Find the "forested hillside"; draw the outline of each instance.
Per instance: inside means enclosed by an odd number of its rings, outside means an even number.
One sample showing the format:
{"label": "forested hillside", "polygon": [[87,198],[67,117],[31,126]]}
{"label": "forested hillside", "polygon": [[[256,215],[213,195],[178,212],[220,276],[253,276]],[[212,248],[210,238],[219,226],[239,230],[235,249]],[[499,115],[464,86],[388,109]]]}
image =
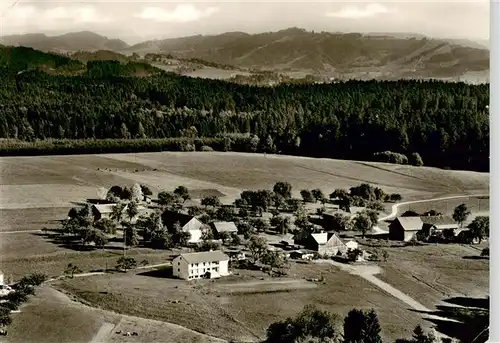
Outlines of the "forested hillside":
{"label": "forested hillside", "polygon": [[117,62],[91,61],[92,69],[81,75],[53,75],[37,71],[27,71],[20,74],[13,68],[2,68],[0,74],[0,137],[22,140],[57,138],[63,139],[144,138],[194,137],[219,137],[237,133],[251,133],[248,139],[249,150],[280,151],[284,153],[333,158],[371,160],[375,152],[389,151],[410,155],[418,151],[426,165],[488,171],[489,155],[489,121],[487,107],[489,100],[489,86],[417,81],[352,81],[333,84],[313,85],[281,85],[273,88],[238,85],[221,81],[189,78],[161,72],[149,77],[121,77]]}

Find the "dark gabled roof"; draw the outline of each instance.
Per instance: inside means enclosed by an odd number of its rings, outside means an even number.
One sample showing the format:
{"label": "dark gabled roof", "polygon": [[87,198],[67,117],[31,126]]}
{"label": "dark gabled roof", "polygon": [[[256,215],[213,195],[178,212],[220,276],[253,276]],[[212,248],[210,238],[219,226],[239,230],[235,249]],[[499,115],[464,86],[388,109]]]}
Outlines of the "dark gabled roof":
{"label": "dark gabled roof", "polygon": [[220,261],[229,260],[229,256],[228,256],[221,251],[219,250],[217,251],[213,251],[201,252],[181,254],[180,257],[182,257],[186,262],[190,264],[195,263],[209,262],[216,261]]}
{"label": "dark gabled roof", "polygon": [[162,215],[162,220],[164,224],[168,227],[172,227],[176,222],[180,223],[181,227],[183,227],[191,220],[196,217],[189,215],[173,211],[165,211]]}
{"label": "dark gabled roof", "polygon": [[420,216],[421,219],[424,224],[433,225],[452,225],[457,223],[449,216]]}
{"label": "dark gabled roof", "polygon": [[395,220],[400,223],[401,227],[406,231],[418,231],[422,229],[423,225],[423,223],[420,217],[399,217]]}
{"label": "dark gabled roof", "polygon": [[231,233],[238,232],[238,230],[234,222],[214,222],[212,224],[218,233],[225,232]]}

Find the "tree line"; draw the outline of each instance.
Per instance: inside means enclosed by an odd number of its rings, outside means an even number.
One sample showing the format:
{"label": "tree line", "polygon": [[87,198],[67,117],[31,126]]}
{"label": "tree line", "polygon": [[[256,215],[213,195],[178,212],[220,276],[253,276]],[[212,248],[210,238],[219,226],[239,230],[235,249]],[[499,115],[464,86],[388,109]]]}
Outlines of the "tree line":
{"label": "tree line", "polygon": [[246,137],[247,151],[276,152],[316,157],[368,160],[384,158],[407,163],[405,159],[388,153],[403,155],[421,165],[487,171],[489,167],[489,116],[487,106],[489,102],[489,85],[472,85],[431,81],[346,81],[333,84],[281,85],[274,87],[259,87],[214,80],[184,77],[164,72],[145,77],[122,76],[125,69],[129,75],[135,67],[120,66],[115,61],[91,61],[91,72],[75,75],[55,75],[34,70],[18,73],[16,68],[0,68],[0,137],[24,141],[55,139],[83,140],[91,146],[89,139],[138,139]]}

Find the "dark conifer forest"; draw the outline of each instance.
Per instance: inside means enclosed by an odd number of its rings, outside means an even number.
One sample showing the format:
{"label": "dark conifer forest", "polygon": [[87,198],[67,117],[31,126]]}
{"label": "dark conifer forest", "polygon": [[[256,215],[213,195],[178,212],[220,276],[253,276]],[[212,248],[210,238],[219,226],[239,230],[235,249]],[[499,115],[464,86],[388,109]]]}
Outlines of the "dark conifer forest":
{"label": "dark conifer forest", "polygon": [[6,62],[9,56],[0,57],[0,138],[9,138],[0,144],[0,154],[5,155],[54,153],[92,153],[104,151],[148,151],[169,150],[174,141],[179,150],[194,150],[206,145],[218,150],[256,151],[342,159],[373,160],[374,154],[388,151],[409,156],[417,152],[426,166],[484,171],[489,171],[489,85],[473,85],[432,81],[351,81],[329,84],[292,85],[284,84],[274,87],[260,87],[234,84],[222,81],[184,77],[159,71],[147,65],[121,65],[117,62],[94,61],[84,65],[58,57],[49,69],[31,68],[33,63],[18,58],[15,66]]}

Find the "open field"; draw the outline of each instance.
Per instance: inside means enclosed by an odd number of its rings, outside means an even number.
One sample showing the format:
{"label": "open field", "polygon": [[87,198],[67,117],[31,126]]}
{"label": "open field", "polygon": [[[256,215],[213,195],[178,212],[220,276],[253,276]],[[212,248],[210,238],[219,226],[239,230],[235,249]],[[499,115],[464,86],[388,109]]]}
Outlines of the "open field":
{"label": "open field", "polygon": [[[111,270],[116,264],[117,259],[124,255],[121,249],[114,250],[110,249],[87,251],[80,251],[58,246],[48,241],[44,238],[30,234],[23,234],[1,235],[0,239],[2,239],[2,258],[0,262],[0,268],[6,277],[16,279],[31,273],[37,272],[41,272],[51,276],[57,276],[62,275],[67,265],[71,263],[79,267],[84,272],[99,270],[104,270],[108,266]],[[139,262],[146,260],[151,264],[155,264],[164,263],[170,260],[172,256],[172,251],[157,251],[146,248],[135,248],[127,251],[127,256],[133,257]]]}
{"label": "open field", "polygon": [[61,220],[66,218],[70,207],[53,207],[45,208],[29,208],[20,210],[18,209],[0,209],[0,232],[19,231],[25,231],[40,230],[45,227],[49,229],[57,228]]}
{"label": "open field", "polygon": [[[408,309],[408,305],[390,296],[367,281],[359,277],[340,270],[332,266],[312,264],[292,264],[292,269],[288,278],[272,281],[261,272],[239,271],[241,275],[215,281],[203,280],[191,283],[168,278],[160,273],[117,274],[58,281],[56,285],[91,303],[97,304],[108,310],[175,323],[210,335],[227,339],[250,340],[255,341],[265,336],[265,330],[270,323],[297,314],[306,304],[313,304],[343,316],[354,307],[367,309],[375,308],[382,323],[384,339],[391,340],[410,335],[412,329],[419,323],[425,325],[424,321]],[[302,279],[307,278],[318,278],[321,272],[325,278],[325,283],[312,284]],[[245,292],[228,293],[228,289],[240,288],[244,288]],[[271,283],[275,287],[281,283],[280,289],[270,289]],[[312,285],[305,289],[307,283]]]}
{"label": "open field", "polygon": [[483,242],[480,246],[471,246],[454,244],[428,245],[412,247],[384,248],[389,254],[388,262],[381,262],[382,273],[377,277],[395,287],[430,308],[447,298],[458,296],[477,297],[486,297],[489,293],[489,259],[476,259],[480,254],[481,248],[488,245]]}
{"label": "open field", "polygon": [[165,152],[159,153],[54,156],[0,158],[1,194],[0,209],[48,207],[69,207],[72,203],[99,196],[112,185],[130,185],[136,182],[146,183],[155,192],[162,190],[171,190],[182,183],[191,189],[216,189],[226,195],[220,200],[228,202],[239,196],[240,191],[246,189],[271,188],[275,182],[282,180],[290,182],[297,196],[300,189],[320,188],[327,194],[337,188],[347,188],[365,181],[382,188],[388,193],[401,193],[405,200],[430,198],[442,195],[458,195],[489,192],[489,174],[485,173],[439,170],[435,168],[403,166],[376,163],[270,155],[212,152],[195,152],[187,153]]}
{"label": "open field", "polygon": [[[23,306],[21,312],[15,315],[13,323],[8,329],[8,336],[2,338],[2,342],[11,343],[49,343],[58,342],[87,343],[91,342],[100,343],[136,342],[147,343],[151,342],[180,343],[223,343],[223,341],[172,324],[122,315],[90,307],[73,301],[64,294],[44,285],[28,303]],[[111,333],[107,330],[101,330],[103,340],[95,341],[97,334],[105,323],[109,324],[106,329],[112,328]],[[116,334],[115,331],[130,332],[137,332],[138,336],[125,337],[121,334]],[[46,317],[48,320],[39,320]]]}
{"label": "open field", "polygon": [[472,213],[473,214],[477,214],[486,215],[489,211],[490,205],[490,201],[489,197],[474,197],[470,198],[461,198],[444,200],[432,201],[420,203],[416,203],[404,205],[399,206],[398,211],[398,215],[408,210],[414,211],[418,213],[423,213],[430,210],[435,210],[446,215],[452,215],[455,207],[461,204],[465,204]]}

